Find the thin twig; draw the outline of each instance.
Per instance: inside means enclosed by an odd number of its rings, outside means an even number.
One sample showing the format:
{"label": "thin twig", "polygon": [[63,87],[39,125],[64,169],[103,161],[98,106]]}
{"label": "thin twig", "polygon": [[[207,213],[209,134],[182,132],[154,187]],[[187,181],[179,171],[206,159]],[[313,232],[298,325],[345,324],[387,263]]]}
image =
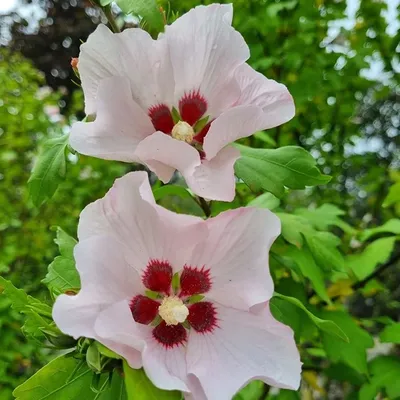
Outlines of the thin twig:
{"label": "thin twig", "polygon": [[114,33],[119,33],[120,31],[120,30],[114,18],[111,7],[111,4],[108,4],[102,8],[105,15]]}
{"label": "thin twig", "polygon": [[[391,266],[400,259],[400,251],[399,251],[390,258],[387,262],[383,264],[372,273],[362,280],[354,283],[351,286],[352,289],[355,290],[365,287],[368,282],[373,279],[377,277],[381,274],[388,268]],[[309,299],[315,295],[317,293],[313,290],[311,290],[308,295]],[[330,300],[336,300],[336,299],[341,296],[337,295],[339,296],[335,296]]]}
{"label": "thin twig", "polygon": [[390,258],[387,262],[383,264],[378,268],[371,274],[362,280],[352,285],[352,288],[356,290],[357,289],[363,288],[369,281],[375,278],[385,271],[386,269],[395,263],[399,260],[400,260],[400,251],[399,251]]}
{"label": "thin twig", "polygon": [[198,198],[200,207],[203,209],[205,215],[208,217],[211,215],[211,209],[209,203],[203,198],[199,196]]}

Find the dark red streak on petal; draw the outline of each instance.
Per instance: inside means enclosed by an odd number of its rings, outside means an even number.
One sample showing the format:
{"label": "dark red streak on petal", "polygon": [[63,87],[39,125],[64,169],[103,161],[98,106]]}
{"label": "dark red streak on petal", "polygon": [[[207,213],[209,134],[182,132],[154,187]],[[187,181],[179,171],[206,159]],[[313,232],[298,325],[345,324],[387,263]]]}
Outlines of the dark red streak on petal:
{"label": "dark red streak on petal", "polygon": [[141,295],[137,295],[132,299],[130,303],[130,307],[134,320],[139,323],[144,324],[148,324],[152,322],[157,315],[160,304],[156,301],[145,296]]}
{"label": "dark red streak on petal", "polygon": [[165,321],[162,321],[158,326],[153,329],[153,336],[159,343],[168,348],[171,348],[185,343],[187,339],[187,333],[185,328],[181,324],[175,325],[166,325]]}
{"label": "dark red streak on petal", "polygon": [[154,106],[149,109],[148,113],[150,117],[154,127],[156,131],[161,131],[165,133],[170,134],[173,128],[174,124],[173,120],[172,115],[169,108],[163,104],[159,104],[161,105]]}
{"label": "dark red streak on petal", "polygon": [[169,294],[171,287],[171,285],[173,274],[172,266],[166,261],[156,260],[150,260],[144,272],[142,277],[142,281],[145,287],[153,291]]}
{"label": "dark red streak on petal", "polygon": [[201,268],[187,266],[185,265],[181,274],[180,279],[180,286],[181,290],[179,296],[182,297],[189,296],[197,294],[202,294],[208,292],[210,289],[212,284],[210,274],[210,270],[203,267]]}
{"label": "dark red streak on petal", "polygon": [[207,103],[203,96],[200,95],[198,91],[194,91],[184,95],[182,99],[179,102],[179,110],[182,120],[186,122],[191,125],[193,125],[203,116],[207,109]]}
{"label": "dark red streak on petal", "polygon": [[189,314],[187,320],[192,327],[194,329],[198,332],[203,333],[212,332],[217,325],[217,314],[216,310],[214,306],[211,302],[201,302],[193,304],[189,308]]}
{"label": "dark red streak on petal", "polygon": [[201,144],[203,144],[205,136],[206,136],[210,128],[211,124],[214,121],[209,121],[202,130],[194,136],[193,140]]}

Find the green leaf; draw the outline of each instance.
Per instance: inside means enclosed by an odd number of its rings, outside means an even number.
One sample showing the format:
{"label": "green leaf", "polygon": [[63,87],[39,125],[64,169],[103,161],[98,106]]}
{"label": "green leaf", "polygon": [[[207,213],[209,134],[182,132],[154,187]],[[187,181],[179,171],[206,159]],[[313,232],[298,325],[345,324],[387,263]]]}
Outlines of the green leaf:
{"label": "green leaf", "polygon": [[253,134],[253,135],[255,138],[260,140],[267,144],[270,147],[276,147],[276,142],[272,137],[271,135],[263,131],[259,131]]}
{"label": "green leaf", "polygon": [[[396,399],[400,397],[400,382],[399,378],[400,374],[400,361],[398,357],[394,356],[381,356],[373,359],[369,364],[369,368],[371,375],[370,382],[363,385],[359,393],[359,400],[374,400],[380,390],[384,389],[389,399]],[[378,396],[384,398],[386,396]]]}
{"label": "green leaf", "polygon": [[124,360],[123,364],[123,368],[124,372],[126,389],[128,396],[128,400],[181,400],[182,396],[179,391],[165,391],[158,388],[153,385],[146,375],[143,369],[132,369]]}
{"label": "green leaf", "polygon": [[0,288],[4,288],[2,294],[7,296],[11,300],[12,308],[16,311],[20,313],[25,311],[26,307],[32,300],[36,300],[29,296],[27,294],[24,290],[18,289],[9,281],[0,276]]}
{"label": "green leaf", "polygon": [[247,205],[248,206],[256,207],[261,208],[268,208],[266,209],[272,210],[276,208],[280,205],[280,200],[272,194],[267,192],[263,194],[250,201]]}
{"label": "green leaf", "polygon": [[73,252],[73,250],[77,242],[74,238],[67,234],[64,230],[59,227],[56,227],[56,237],[54,240],[57,245],[58,245],[60,253],[63,256],[72,259],[74,259]]}
{"label": "green leaf", "polygon": [[253,191],[258,192],[262,190],[270,192],[280,199],[285,194],[285,186],[291,189],[303,189],[307,186],[312,186],[326,184],[332,178],[321,174],[316,165],[315,159],[304,149],[296,146],[288,146],[277,149],[255,149],[240,145],[236,145],[241,153],[241,158],[236,162],[235,167],[236,175],[244,181]]}
{"label": "green leaf", "polygon": [[233,398],[233,400],[260,400],[262,395],[263,394],[265,385],[264,382],[256,380],[251,382],[244,388],[237,393]]}
{"label": "green leaf", "polygon": [[157,4],[157,0],[116,0],[116,2],[121,9],[125,14],[132,14],[138,15],[144,18],[150,26],[159,32],[162,32],[164,29],[164,25],[163,16]]}
{"label": "green leaf", "polygon": [[285,301],[291,303],[299,308],[304,311],[314,324],[325,334],[329,335],[336,340],[341,343],[345,342],[349,342],[349,339],[344,331],[336,323],[331,320],[325,320],[320,318],[316,316],[307,309],[301,301],[294,297],[286,296],[275,292],[273,296]]}
{"label": "green leaf", "polygon": [[371,336],[366,331],[359,327],[350,315],[344,312],[323,310],[320,314],[320,318],[328,319],[339,325],[350,341],[347,343],[334,337],[327,332],[322,332],[322,339],[323,345],[329,359],[334,362],[343,362],[362,374],[368,374],[366,353],[366,349],[374,347],[374,342]]}
{"label": "green leaf", "polygon": [[80,278],[75,266],[75,262],[73,254],[73,250],[77,242],[74,238],[70,236],[63,230],[59,226],[56,229],[56,237],[54,241],[58,245],[61,255],[55,258],[48,268],[48,273],[42,281],[54,295],[58,295],[67,291],[72,291],[76,292],[80,287]]}
{"label": "green leaf", "polygon": [[102,372],[101,355],[95,341],[93,341],[88,348],[86,354],[86,361],[88,366],[95,372]]}
{"label": "green leaf", "polygon": [[400,344],[400,323],[394,323],[386,326],[380,334],[380,341],[383,343],[391,343]]}
{"label": "green leaf", "polygon": [[63,256],[57,256],[49,266],[48,268],[48,272],[42,282],[47,286],[50,291],[56,295],[70,291],[76,292],[80,287],[80,278],[75,266],[75,262],[72,260]]}
{"label": "green leaf", "polygon": [[285,254],[289,257],[297,264],[303,276],[309,279],[312,285],[316,292],[323,300],[329,304],[331,303],[330,299],[327,293],[325,285],[325,280],[323,272],[320,267],[316,264],[310,251],[306,246],[300,249],[294,246],[290,246]]}
{"label": "green leaf", "polygon": [[[288,390],[280,389],[278,394],[275,396],[271,397],[271,400],[299,400],[301,399],[300,396],[299,392]],[[268,399],[270,399],[269,396]]]}
{"label": "green leaf", "polygon": [[309,223],[305,218],[298,216],[290,214],[284,213],[275,213],[280,218],[282,225],[282,235],[285,240],[299,248],[303,247],[304,240],[303,233],[309,231],[313,231]]}
{"label": "green leaf", "polygon": [[384,233],[386,233],[398,235],[400,234],[400,219],[390,219],[390,220],[386,222],[386,223],[379,227],[374,228],[365,230],[362,234],[360,238],[363,241],[365,241],[377,234]]}
{"label": "green leaf", "polygon": [[[50,307],[31,296],[29,296],[23,289],[18,289],[9,281],[0,276],[0,289],[3,288],[3,293],[11,302],[11,307],[17,312],[25,315],[25,323],[21,329],[25,335],[36,339],[44,337],[42,329],[51,329],[50,322],[51,324],[51,316]],[[50,314],[50,319],[45,317]]]}
{"label": "green leaf", "polygon": [[336,248],[340,243],[340,239],[331,233],[329,232],[305,232],[304,236],[316,262],[320,267],[326,271],[330,271],[332,270],[341,272],[345,271],[345,265],[344,260],[342,255]]}
{"label": "green leaf", "polygon": [[60,182],[65,178],[66,172],[66,159],[65,155],[69,136],[64,134],[63,136],[47,140],[44,144],[43,148],[38,157],[28,182],[29,192],[34,205],[38,207],[53,196]]}
{"label": "green leaf", "polygon": [[120,356],[113,351],[108,348],[99,342],[95,342],[98,350],[100,353],[106,357],[116,359],[121,359],[121,356]]}
{"label": "green leaf", "polygon": [[302,216],[312,223],[312,224],[317,230],[326,231],[332,226],[336,226],[340,228],[345,232],[351,234],[353,234],[357,231],[338,217],[345,215],[345,212],[333,204],[326,203],[321,206],[317,208],[313,209],[299,208],[294,211],[296,215]]}
{"label": "green leaf", "polygon": [[315,261],[319,267],[328,272],[332,270],[343,272],[345,268],[344,260],[341,254],[336,248],[340,243],[340,239],[331,233],[329,232],[321,232],[315,231],[309,221],[303,217],[285,213],[277,213],[276,215],[280,218],[282,225],[282,235],[285,240],[299,248],[302,248],[304,243],[304,237]]}
{"label": "green leaf", "polygon": [[354,273],[358,280],[362,280],[371,274],[379,264],[386,262],[389,258],[393,250],[396,241],[396,237],[387,237],[376,240],[367,246],[362,253],[349,255],[346,259],[346,264]]}
{"label": "green leaf", "polygon": [[13,394],[17,400],[52,400],[87,399],[93,398],[90,388],[92,372],[85,363],[77,360],[69,355],[64,355],[53,360],[36,373],[25,382],[14,390]]}
{"label": "green leaf", "polygon": [[53,360],[21,385],[16,388],[13,393],[17,400],[113,400],[126,400],[127,398],[124,383],[117,371],[113,372],[110,383],[109,374],[104,374],[99,377],[99,386],[102,390],[96,393],[91,390],[92,378],[93,374],[86,364],[84,360],[75,359],[70,352]]}
{"label": "green leaf", "polygon": [[97,0],[99,5],[103,7],[108,5],[111,4],[113,0]]}
{"label": "green leaf", "polygon": [[183,198],[190,198],[194,200],[191,194],[189,193],[187,189],[181,186],[175,185],[164,185],[159,188],[155,189],[153,193],[155,200],[157,201],[167,196],[177,196]]}
{"label": "green leaf", "polygon": [[384,207],[388,207],[394,204],[399,203],[400,203],[400,182],[398,182],[390,187],[389,192],[382,205]]}
{"label": "green leaf", "polygon": [[267,14],[271,17],[276,17],[279,12],[283,10],[291,10],[296,7],[297,3],[298,5],[298,0],[290,0],[288,1],[282,1],[278,3],[269,5],[267,8]]}

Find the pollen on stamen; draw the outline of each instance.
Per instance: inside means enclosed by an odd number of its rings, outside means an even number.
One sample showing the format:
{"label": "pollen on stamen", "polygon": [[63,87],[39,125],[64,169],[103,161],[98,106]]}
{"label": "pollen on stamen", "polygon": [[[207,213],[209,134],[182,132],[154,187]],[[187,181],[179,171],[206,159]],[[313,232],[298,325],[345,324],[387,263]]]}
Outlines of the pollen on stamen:
{"label": "pollen on stamen", "polygon": [[167,261],[151,259],[148,264],[142,276],[142,282],[146,288],[156,292],[160,292],[164,293],[169,294],[171,287],[173,272],[172,266]]}
{"label": "pollen on stamen", "polygon": [[150,116],[151,120],[156,131],[160,131],[170,135],[174,126],[174,123],[171,112],[167,105],[160,104],[150,108],[148,111],[148,115]]}
{"label": "pollen on stamen", "polygon": [[198,90],[184,95],[179,102],[179,109],[182,120],[186,122],[191,125],[193,125],[203,116],[207,109],[207,103],[204,97],[200,94]]}
{"label": "pollen on stamen", "polygon": [[180,297],[191,296],[197,294],[203,294],[207,292],[211,289],[212,283],[210,273],[210,269],[206,269],[204,266],[201,268],[193,267],[185,265],[181,274],[180,279],[180,286],[181,290],[179,294]]}

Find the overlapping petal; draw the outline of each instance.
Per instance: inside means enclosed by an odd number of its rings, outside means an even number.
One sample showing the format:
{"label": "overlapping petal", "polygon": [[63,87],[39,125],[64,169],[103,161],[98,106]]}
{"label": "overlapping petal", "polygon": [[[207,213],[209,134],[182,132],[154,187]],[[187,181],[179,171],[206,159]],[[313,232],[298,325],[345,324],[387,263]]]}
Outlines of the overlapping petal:
{"label": "overlapping petal", "polygon": [[258,315],[218,305],[219,328],[214,330],[212,335],[200,334],[191,329],[187,354],[187,366],[189,376],[194,375],[202,386],[196,385],[191,386],[192,398],[197,399],[203,399],[205,394],[207,400],[231,399],[235,393],[253,379],[259,379],[275,387],[297,390],[300,383],[301,364],[298,351],[293,338],[293,331],[288,327],[276,321],[271,314],[267,303]]}
{"label": "overlapping petal", "polygon": [[95,31],[81,47],[79,59],[79,71],[85,98],[85,112],[89,115],[98,112],[98,102],[102,95],[99,91],[99,84],[106,78],[119,76],[128,78],[129,82],[127,88],[131,89],[132,97],[146,112],[151,105],[165,102],[168,104],[173,100],[174,83],[171,65],[168,55],[167,43],[163,41],[154,41],[146,31],[136,28],[128,29],[119,34],[113,34],[105,25],[99,25]]}
{"label": "overlapping petal", "polygon": [[228,211],[206,221],[209,232],[207,239],[196,247],[191,257],[191,262],[196,266],[204,266],[210,269],[212,280],[212,286],[211,291],[207,293],[208,297],[226,306],[248,311],[252,306],[269,300],[273,293],[273,282],[268,268],[269,250],[274,240],[280,233],[280,221],[273,213],[265,209],[242,208]]}
{"label": "overlapping petal", "polygon": [[142,140],[154,132],[154,128],[148,116],[137,103],[133,100],[128,78],[124,77],[113,76],[103,79],[99,84],[95,102],[97,112],[95,121],[87,123],[83,122],[78,122],[74,124],[71,131],[70,140],[71,147],[82,154],[94,156],[105,159],[129,162],[135,162],[140,161],[135,154],[136,148]]}
{"label": "overlapping petal", "polygon": [[166,27],[165,37],[168,42],[169,51],[175,79],[175,103],[186,93],[198,90],[207,101],[210,115],[215,117],[234,103],[240,95],[240,87],[234,76],[235,69],[246,61],[250,55],[248,47],[240,33],[231,26],[233,11],[232,5],[213,4],[209,6],[199,6],[189,11],[171,25]]}
{"label": "overlapping petal", "polygon": [[222,148],[238,139],[252,135],[256,131],[272,128],[280,125],[292,119],[295,114],[295,108],[293,99],[286,87],[283,85],[267,78],[254,70],[248,64],[244,64],[236,69],[235,76],[241,87],[241,93],[235,105],[217,118],[211,125],[209,131],[204,140],[204,150],[208,158],[214,157]]}
{"label": "overlapping petal", "polygon": [[[112,188],[105,197],[87,206],[81,213],[78,234],[79,240],[83,240],[94,235],[105,234],[113,236],[123,245],[126,257],[133,267],[141,274],[146,267],[150,259],[167,259],[175,267],[181,266],[186,260],[191,250],[206,234],[206,229],[200,218],[188,216],[180,218],[174,218],[175,214],[167,210],[155,206],[146,172],[134,172],[116,180]],[[142,198],[151,199],[151,203]]]}

